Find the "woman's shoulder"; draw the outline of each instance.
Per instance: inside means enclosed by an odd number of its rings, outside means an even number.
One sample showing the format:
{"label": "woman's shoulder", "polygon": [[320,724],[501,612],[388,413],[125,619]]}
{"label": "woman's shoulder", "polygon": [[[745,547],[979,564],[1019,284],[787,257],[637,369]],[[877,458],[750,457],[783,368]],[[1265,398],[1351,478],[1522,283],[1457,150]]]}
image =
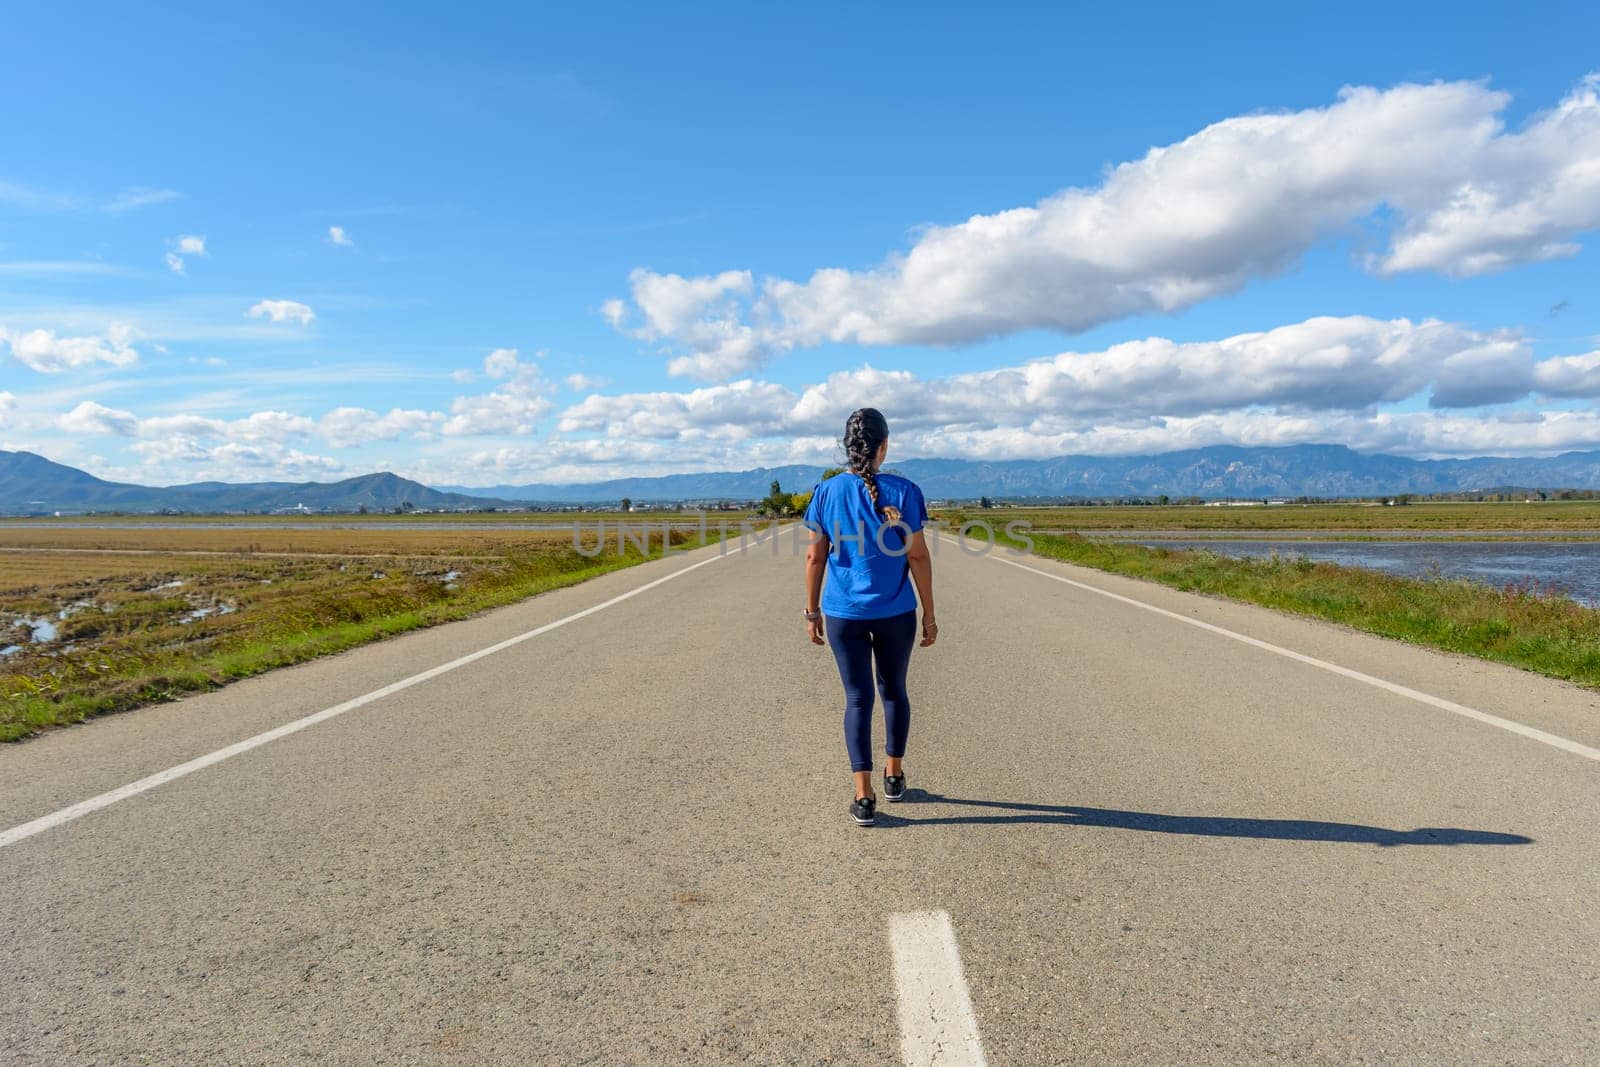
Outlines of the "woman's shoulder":
{"label": "woman's shoulder", "polygon": [[902,475],[889,472],[882,472],[877,476],[880,486],[887,485],[902,493],[913,492],[920,495],[922,490],[916,483]]}
{"label": "woman's shoulder", "polygon": [[849,479],[855,477],[847,472],[841,472],[821,479],[814,487],[813,491],[814,495],[823,495],[833,492],[837,492]]}

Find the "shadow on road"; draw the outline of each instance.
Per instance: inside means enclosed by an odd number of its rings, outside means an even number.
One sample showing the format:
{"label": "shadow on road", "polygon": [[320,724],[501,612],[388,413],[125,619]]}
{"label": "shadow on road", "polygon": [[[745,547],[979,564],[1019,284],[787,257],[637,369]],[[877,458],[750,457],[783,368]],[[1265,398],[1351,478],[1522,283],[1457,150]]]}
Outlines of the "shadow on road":
{"label": "shadow on road", "polygon": [[892,807],[902,810],[904,804],[939,804],[991,809],[997,813],[922,817],[893,814],[880,807],[877,825],[890,828],[947,824],[1045,824],[1137,830],[1146,832],[1203,836],[1371,844],[1387,847],[1407,845],[1519,845],[1532,843],[1534,839],[1521,835],[1453,828],[1422,828],[1406,831],[1357,824],[1317,821],[1168,815],[1077,806],[1061,806],[955,798],[913,788],[906,791],[906,800]]}

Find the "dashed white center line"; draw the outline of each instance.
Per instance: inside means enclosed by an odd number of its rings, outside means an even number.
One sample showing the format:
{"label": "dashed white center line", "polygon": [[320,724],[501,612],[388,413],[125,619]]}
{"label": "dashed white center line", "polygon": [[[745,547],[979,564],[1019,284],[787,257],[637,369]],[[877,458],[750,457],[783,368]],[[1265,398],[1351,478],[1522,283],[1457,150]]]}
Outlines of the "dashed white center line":
{"label": "dashed white center line", "polygon": [[982,1067],[986,1062],[950,918],[943,910],[892,914],[889,929],[897,989],[902,1061],[908,1067],[937,1064],[952,1067]]}

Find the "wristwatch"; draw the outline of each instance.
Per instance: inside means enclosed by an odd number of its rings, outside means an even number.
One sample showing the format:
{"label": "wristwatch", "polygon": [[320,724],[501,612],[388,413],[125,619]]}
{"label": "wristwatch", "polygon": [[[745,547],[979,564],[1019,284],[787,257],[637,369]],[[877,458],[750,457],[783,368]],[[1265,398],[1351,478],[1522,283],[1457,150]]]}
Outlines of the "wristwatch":
{"label": "wristwatch", "polygon": [[820,610],[811,610],[807,609],[804,613],[805,617],[808,622],[813,622],[820,621],[822,616]]}

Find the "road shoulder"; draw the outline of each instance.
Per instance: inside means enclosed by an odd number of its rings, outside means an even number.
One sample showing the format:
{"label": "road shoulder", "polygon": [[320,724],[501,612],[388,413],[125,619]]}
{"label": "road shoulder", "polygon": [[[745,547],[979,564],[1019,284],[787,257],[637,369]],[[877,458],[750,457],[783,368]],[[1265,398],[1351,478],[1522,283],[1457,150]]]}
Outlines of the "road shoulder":
{"label": "road shoulder", "polygon": [[[1448,653],[1362,632],[1330,622],[1306,618],[1255,605],[1171,589],[1166,586],[1040,557],[997,549],[981,564],[998,568],[1010,561],[1263,641],[1593,747],[1600,747],[1600,693],[1499,663]],[[1042,587],[1077,596],[1093,596],[1035,574]],[[1155,625],[1182,625],[1122,604],[1111,610],[1144,614]],[[952,541],[944,540],[943,552],[960,552]],[[1118,604],[1109,598],[1097,597],[1109,606]]]}

